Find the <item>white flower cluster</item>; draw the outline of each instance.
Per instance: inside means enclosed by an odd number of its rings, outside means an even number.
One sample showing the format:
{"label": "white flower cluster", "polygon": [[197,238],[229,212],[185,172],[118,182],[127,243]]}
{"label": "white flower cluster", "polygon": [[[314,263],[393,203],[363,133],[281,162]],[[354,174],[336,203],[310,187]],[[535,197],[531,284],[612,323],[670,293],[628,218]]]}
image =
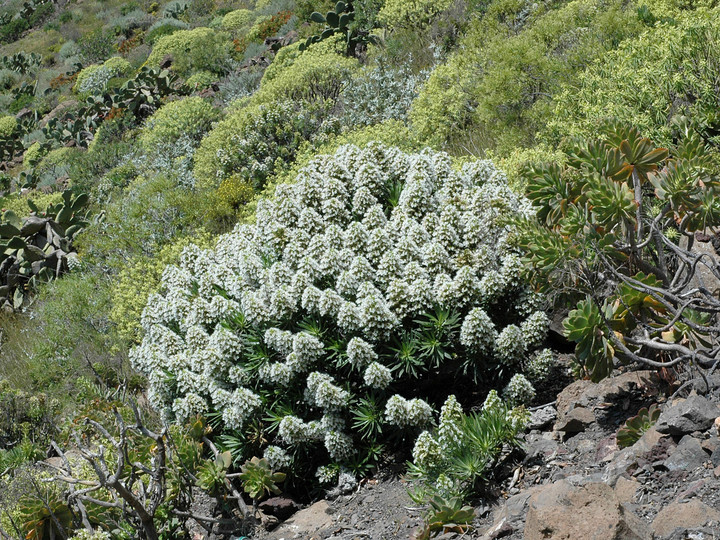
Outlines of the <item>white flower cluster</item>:
{"label": "white flower cluster", "polygon": [[513,376],[503,391],[503,395],[508,404],[512,406],[526,405],[530,403],[535,396],[535,391],[532,385],[524,375],[518,373]]}
{"label": "white flower cluster", "polygon": [[111,540],[110,534],[106,532],[101,530],[97,530],[93,532],[90,532],[86,530],[77,530],[69,540]]}
{"label": "white flower cluster", "polygon": [[543,349],[531,357],[526,364],[524,371],[527,377],[531,382],[536,383],[546,380],[550,373],[551,368],[555,363],[555,358],[553,352],[549,349]]}
{"label": "white flower cluster", "polygon": [[421,427],[432,423],[432,409],[429,404],[418,398],[407,400],[399,395],[395,395],[388,399],[385,409],[385,418],[388,423],[401,427]]}
{"label": "white flower cluster", "polygon": [[548,316],[544,311],[534,311],[521,325],[522,334],[526,347],[529,348],[536,346],[541,345],[547,334],[550,323]]}
{"label": "white flower cluster", "polygon": [[443,456],[442,449],[436,439],[427,431],[423,431],[418,437],[413,449],[413,461],[417,466],[429,469],[435,467],[442,462]]}
{"label": "white flower cluster", "polygon": [[450,395],[441,409],[439,425],[434,435],[427,431],[422,432],[416,441],[413,451],[413,459],[415,464],[424,468],[429,469],[437,466],[461,444],[463,436],[462,424],[464,415],[461,406],[454,395]]}
{"label": "white flower cluster", "polygon": [[373,349],[371,344],[358,337],[354,337],[348,342],[347,349],[347,356],[349,361],[353,366],[362,368],[373,362],[377,361],[378,356]]}
{"label": "white flower cluster", "polygon": [[345,390],[333,384],[333,379],[329,375],[317,372],[312,372],[307,379],[307,387],[305,395],[306,400],[311,404],[329,411],[339,410],[346,406],[350,398],[350,394]]}
{"label": "white flower cluster", "polygon": [[451,497],[456,496],[461,491],[458,481],[443,473],[438,476],[435,485],[438,494],[442,497]]}
{"label": "white flower cluster", "polygon": [[390,369],[376,362],[372,362],[367,368],[364,373],[364,380],[365,384],[372,388],[381,389],[386,389],[393,380],[392,373]]}
{"label": "white flower cluster", "polygon": [[519,363],[524,355],[525,349],[525,343],[521,329],[516,325],[512,324],[505,327],[496,338],[495,343],[495,355],[503,364],[513,366]]}
{"label": "white flower cluster", "polygon": [[[152,295],[142,315],[143,342],[130,353],[134,367],[149,376],[151,402],[171,419],[213,410],[222,411],[226,427],[238,428],[263,405],[258,388],[306,388],[306,404],[328,416],[345,409],[355,389],[385,388],[395,380],[379,352],[394,332],[434,306],[459,308],[466,312],[459,341],[474,353],[493,355],[501,331],[487,315],[494,299],[517,298],[516,304],[502,307],[519,312],[527,301],[519,280],[518,258],[509,250],[507,216],[531,214],[530,205],[508,189],[505,177],[488,160],[469,163],[457,172],[447,155],[428,150],[412,155],[374,143],[363,149],[353,146],[341,147],[334,156],[318,156],[298,176],[295,183],[277,186],[274,199],[259,202],[254,225],[240,225],[219,239],[214,250],[186,247],[177,266],[168,266],[163,274],[161,293]],[[349,455],[350,437],[340,428],[323,427],[320,421],[289,416],[280,423],[279,434],[287,445],[309,440],[322,441],[333,455]],[[307,331],[285,330],[291,322],[306,317],[316,318],[349,343],[344,353],[361,378],[358,384],[339,379],[322,341]],[[251,326],[262,330],[260,347],[267,348],[269,357],[254,374],[247,375],[244,343],[225,323],[240,313]],[[398,426],[424,426],[432,420],[431,407],[421,400],[393,396],[384,410],[387,421]],[[404,187],[396,201],[388,201],[388,194],[398,182]]]}
{"label": "white flower cluster", "polygon": [[320,483],[326,485],[335,483],[339,476],[340,471],[338,466],[334,465],[326,465],[318,467],[315,475]]}
{"label": "white flower cluster", "polygon": [[514,431],[519,432],[523,430],[528,426],[531,417],[530,413],[525,407],[521,406],[519,407],[515,407],[507,412],[506,418],[510,423],[511,426]]}
{"label": "white flower cluster", "polygon": [[496,390],[492,389],[488,393],[482,407],[482,411],[490,410],[494,409],[502,405],[502,401],[498,394]]}
{"label": "white flower cluster", "polygon": [[462,425],[463,413],[462,408],[454,395],[450,395],[442,407],[440,415],[440,421],[437,432],[438,443],[444,452],[448,452],[451,449],[459,445],[462,437]]}
{"label": "white flower cluster", "polygon": [[280,436],[283,441],[289,444],[298,444],[313,440],[324,439],[324,434],[321,426],[318,421],[305,422],[296,416],[289,415],[282,418],[279,424],[278,431]]}
{"label": "white flower cluster", "polygon": [[286,451],[278,446],[270,445],[265,450],[263,456],[268,462],[272,470],[281,470],[290,465],[292,459]]}
{"label": "white flower cluster", "polygon": [[477,307],[470,310],[462,324],[460,336],[460,342],[471,351],[475,351],[486,354],[492,351],[497,337],[497,332],[494,324],[488,314],[481,308]]}

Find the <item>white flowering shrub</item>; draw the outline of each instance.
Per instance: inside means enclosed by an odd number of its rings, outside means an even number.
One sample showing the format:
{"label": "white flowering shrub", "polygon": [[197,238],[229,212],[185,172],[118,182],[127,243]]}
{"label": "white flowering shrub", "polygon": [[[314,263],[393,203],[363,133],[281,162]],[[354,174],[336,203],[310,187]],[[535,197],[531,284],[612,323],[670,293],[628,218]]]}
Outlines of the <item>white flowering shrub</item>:
{"label": "white flowering shrub", "polygon": [[[170,420],[203,413],[218,421],[221,429],[242,440],[247,425],[261,426],[264,441],[292,456],[290,470],[309,478],[327,477],[328,468],[316,473],[318,465],[344,466],[356,471],[389,440],[402,441],[433,424],[433,409],[447,397],[444,389],[473,385],[473,379],[504,386],[540,340],[536,323],[526,339],[522,330],[539,317],[529,306],[530,293],[520,279],[517,258],[509,247],[506,217],[528,213],[528,204],[506,186],[505,178],[489,161],[477,161],[455,171],[447,155],[428,150],[412,155],[373,142],[364,149],[345,145],[333,156],[317,156],[291,184],[278,185],[274,199],[259,202],[254,225],[240,225],[219,240],[214,251],[190,247],[183,252],[179,265],[165,268],[161,293],[151,296],[141,318],[145,339],[130,353],[134,366],[149,377],[149,399]],[[458,432],[448,427],[440,429],[439,448],[452,444]],[[442,414],[449,419],[461,415],[457,408]]]}
{"label": "white flowering shrub", "polygon": [[522,374],[518,374],[513,375],[513,376],[505,388],[503,394],[507,402],[512,405],[526,405],[530,403],[535,396],[535,391],[529,380]]}
{"label": "white flowering shrub", "polygon": [[111,540],[110,534],[104,531],[100,530],[95,531],[91,533],[86,530],[79,530],[74,533],[74,535],[68,539],[71,540]]}
{"label": "white flowering shrub", "polygon": [[393,69],[381,64],[375,68],[362,71],[353,78],[348,86],[342,91],[339,101],[342,111],[342,120],[344,124],[354,128],[361,126],[374,125],[392,119],[405,121],[412,103],[418,94],[422,85],[429,75],[429,71],[423,71],[417,75],[413,73],[409,65],[399,69]]}
{"label": "white flowering shrub", "polygon": [[91,65],[81,70],[78,74],[74,90],[78,93],[82,95],[100,92],[104,90],[111,79],[129,74],[132,70],[130,63],[121,57],[111,57],[102,64],[97,64]]}
{"label": "white flowering shrub", "polygon": [[530,357],[525,366],[524,372],[526,376],[531,383],[539,383],[547,379],[553,366],[555,365],[555,357],[553,351],[549,349],[543,349]]}
{"label": "white flowering shrub", "polygon": [[525,427],[528,413],[522,408],[510,409],[498,396],[496,391],[491,390],[480,412],[466,415],[454,395],[449,396],[442,407],[437,428],[433,431],[423,431],[416,440],[412,453],[413,461],[409,473],[416,479],[413,497],[417,502],[425,502],[435,494],[445,498],[465,498],[474,493],[482,479],[487,477],[504,445],[515,446],[519,444],[517,436]]}

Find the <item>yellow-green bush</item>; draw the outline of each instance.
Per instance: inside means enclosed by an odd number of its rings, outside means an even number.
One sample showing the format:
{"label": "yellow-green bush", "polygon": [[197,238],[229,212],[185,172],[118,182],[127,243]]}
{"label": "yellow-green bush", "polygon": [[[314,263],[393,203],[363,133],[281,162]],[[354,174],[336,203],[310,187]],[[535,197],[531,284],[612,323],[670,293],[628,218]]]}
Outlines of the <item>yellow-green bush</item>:
{"label": "yellow-green bush", "polygon": [[45,153],[45,149],[41,146],[39,142],[35,142],[27,148],[23,157],[23,164],[26,168],[31,167],[35,165],[41,160]]}
{"label": "yellow-green bush", "polygon": [[222,71],[222,66],[229,58],[231,42],[227,33],[214,30],[209,28],[200,27],[190,30],[179,30],[170,35],[163,36],[157,40],[147,61],[149,66],[158,66],[166,55],[171,55],[173,59],[172,69],[181,75],[187,76],[193,72],[201,70],[216,72]]}
{"label": "yellow-green bush", "polygon": [[17,119],[13,116],[5,116],[0,118],[0,138],[9,138],[14,135],[18,128],[18,123]]}
{"label": "yellow-green bush", "polygon": [[40,191],[32,190],[21,194],[16,192],[0,200],[0,210],[12,210],[17,216],[26,216],[30,214],[31,210],[28,204],[28,199],[36,205],[40,212],[45,211],[48,206],[56,204],[62,201],[62,194],[59,192],[45,193]]}
{"label": "yellow-green bush", "polygon": [[498,0],[489,6],[486,16],[473,26],[449,61],[435,70],[413,106],[410,115],[413,124],[427,141],[435,144],[452,143],[466,138],[468,132],[482,132],[486,139],[482,146],[499,146],[507,150],[518,144],[531,144],[534,135],[552,115],[553,100],[564,82],[572,83],[585,65],[616,47],[620,42],[641,32],[643,27],[637,16],[635,4],[628,4],[622,0],[574,0],[568,3],[552,4],[534,4],[530,9],[523,3],[505,0]]}
{"label": "yellow-green bush", "polygon": [[572,86],[567,85],[557,99],[557,105],[546,129],[541,132],[541,138],[552,145],[572,136],[590,137],[602,132],[603,124],[612,119],[633,126],[656,143],[666,146],[672,142],[672,128],[670,120],[674,115],[687,115],[704,131],[717,147],[720,143],[717,136],[712,137],[720,128],[717,112],[720,108],[720,96],[717,90],[720,57],[720,9],[704,13],[697,10],[678,17],[675,25],[662,24],[648,30],[640,37],[624,42],[618,49],[597,60],[580,75],[578,83]]}
{"label": "yellow-green bush", "polygon": [[254,15],[253,12],[247,9],[240,9],[227,13],[223,18],[221,24],[221,29],[231,32],[236,32],[246,27],[250,26],[254,19]]}
{"label": "yellow-green bush", "polygon": [[234,175],[239,175],[257,190],[261,190],[266,181],[293,162],[297,152],[305,142],[321,137],[339,127],[323,123],[328,109],[325,104],[304,104],[291,102],[255,104],[243,107],[238,107],[214,127],[202,141],[194,156],[194,173],[197,188],[215,190],[224,179]]}
{"label": "yellow-green bush", "polygon": [[466,130],[472,121],[474,110],[467,90],[472,79],[473,59],[469,54],[456,54],[451,57],[447,64],[439,65],[433,72],[413,104],[409,114],[411,122],[414,128],[428,144],[439,146],[443,143],[452,139],[453,135],[461,133]]}
{"label": "yellow-green bush", "polygon": [[351,76],[359,67],[359,62],[353,58],[349,58],[344,55],[344,41],[339,37],[325,40],[313,45],[304,52],[299,51],[299,42],[290,46],[282,48],[264,74],[260,87],[253,97],[254,103],[267,102],[279,100],[307,101],[335,99]]}
{"label": "yellow-green bush", "polygon": [[99,92],[105,89],[109,81],[115,77],[126,76],[132,72],[132,66],[126,59],[119,57],[111,57],[102,64],[91,65],[81,70],[77,77],[76,83],[73,88],[76,93],[85,94]]}
{"label": "yellow-green bush", "polygon": [[40,160],[36,167],[38,170],[51,168],[66,164],[73,154],[78,152],[77,148],[67,147],[62,147],[51,151]]}
{"label": "yellow-green bush", "polygon": [[180,238],[161,249],[157,255],[150,257],[141,257],[123,268],[118,277],[117,283],[112,292],[110,319],[116,326],[116,331],[121,338],[130,342],[139,341],[140,321],[141,315],[150,294],[158,291],[160,286],[160,279],[166,266],[170,264],[177,264],[180,256],[184,248],[191,244],[197,245],[203,248],[208,248],[212,246],[211,236],[202,232],[196,236]]}
{"label": "yellow-green bush", "polygon": [[391,29],[402,28],[411,28],[420,30],[425,27],[439,14],[451,5],[452,0],[386,0],[377,17],[379,22]]}
{"label": "yellow-green bush", "polygon": [[199,97],[195,96],[168,103],[159,109],[147,122],[139,138],[140,144],[146,152],[151,153],[166,145],[174,143],[183,135],[197,141],[210,127],[213,121],[218,119],[219,113],[211,104]]}
{"label": "yellow-green bush", "polygon": [[218,75],[208,71],[200,71],[190,76],[186,81],[186,85],[195,90],[199,90],[204,89],[208,87],[214,82],[218,81]]}
{"label": "yellow-green bush", "polygon": [[238,175],[231,175],[220,183],[217,192],[218,197],[222,204],[231,209],[235,209],[249,202],[254,197],[254,191],[252,185]]}

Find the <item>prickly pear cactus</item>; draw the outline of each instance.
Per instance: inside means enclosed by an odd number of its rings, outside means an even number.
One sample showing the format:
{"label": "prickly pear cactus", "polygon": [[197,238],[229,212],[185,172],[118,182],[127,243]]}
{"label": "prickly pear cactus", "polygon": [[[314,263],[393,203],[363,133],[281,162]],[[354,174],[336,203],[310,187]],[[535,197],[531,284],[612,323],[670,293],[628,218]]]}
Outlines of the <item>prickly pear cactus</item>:
{"label": "prickly pear cactus", "polygon": [[28,293],[41,281],[49,281],[58,277],[68,271],[68,255],[73,251],[72,244],[75,235],[87,225],[87,213],[85,208],[89,198],[85,193],[74,197],[70,191],[65,191],[62,202],[49,207],[43,213],[29,200],[32,213],[22,220],[13,211],[6,211],[0,218],[0,303],[3,307],[17,310],[23,307]]}

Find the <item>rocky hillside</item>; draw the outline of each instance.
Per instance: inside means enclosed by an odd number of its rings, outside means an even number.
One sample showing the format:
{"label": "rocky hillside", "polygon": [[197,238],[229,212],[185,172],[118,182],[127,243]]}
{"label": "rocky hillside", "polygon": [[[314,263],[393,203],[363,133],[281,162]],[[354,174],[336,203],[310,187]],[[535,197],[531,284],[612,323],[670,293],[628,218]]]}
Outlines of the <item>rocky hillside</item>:
{"label": "rocky hillside", "polygon": [[[473,503],[473,527],[464,533],[449,531],[437,538],[574,539],[578,538],[679,540],[713,538],[720,526],[720,500],[716,489],[720,478],[720,409],[718,388],[706,395],[704,383],[688,389],[683,396],[666,400],[661,397],[668,385],[654,371],[630,371],[616,374],[598,384],[580,380],[569,385],[559,395],[555,403],[534,409],[522,449],[503,458],[491,493]],[[300,511],[288,498],[276,497],[261,504],[272,532],[257,532],[253,537],[271,540],[302,538],[347,540],[359,538],[384,539],[413,537],[422,527],[422,512],[407,495],[408,483],[388,470],[384,476],[354,485]],[[660,404],[661,413],[655,424],[636,436],[634,444],[618,446],[618,432],[627,417],[649,403]],[[275,517],[283,521],[278,526]]]}
{"label": "rocky hillside", "polygon": [[717,3],[668,0],[169,0],[7,0],[0,5],[0,538],[50,539],[309,538],[487,537],[492,538],[701,538],[717,527],[717,365],[720,358],[720,27]]}

